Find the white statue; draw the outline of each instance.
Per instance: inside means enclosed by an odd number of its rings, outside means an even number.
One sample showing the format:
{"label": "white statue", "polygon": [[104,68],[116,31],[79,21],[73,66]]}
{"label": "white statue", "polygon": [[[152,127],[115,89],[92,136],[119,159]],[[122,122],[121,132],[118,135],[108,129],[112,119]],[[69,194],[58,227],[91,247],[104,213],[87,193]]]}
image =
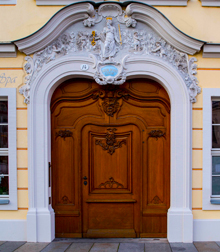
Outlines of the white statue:
{"label": "white statue", "polygon": [[104,27],[102,34],[104,38],[102,40],[104,43],[103,56],[103,60],[108,59],[111,61],[112,61],[112,57],[114,57],[118,50],[118,46],[116,46],[116,42],[119,43],[120,43],[120,41],[117,36],[116,33],[116,29],[113,25],[112,27],[112,18],[108,17],[106,19],[106,27]]}

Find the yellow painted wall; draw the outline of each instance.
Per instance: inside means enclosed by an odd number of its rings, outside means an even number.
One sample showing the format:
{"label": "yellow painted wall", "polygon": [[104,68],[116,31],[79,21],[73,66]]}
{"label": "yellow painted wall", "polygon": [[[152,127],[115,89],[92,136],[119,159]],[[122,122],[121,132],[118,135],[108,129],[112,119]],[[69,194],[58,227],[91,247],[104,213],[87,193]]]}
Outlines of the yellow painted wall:
{"label": "yellow painted wall", "polygon": [[[13,6],[0,6],[1,25],[0,26],[0,41],[9,41],[21,38],[29,35],[43,26],[62,6],[36,6],[35,0],[17,0],[17,5]],[[155,7],[160,11],[178,28],[189,35],[198,39],[215,42],[220,42],[220,32],[218,32],[220,25],[220,8],[208,7],[202,7],[200,1],[196,0],[190,0],[187,7]],[[28,161],[27,124],[27,105],[23,103],[24,97],[17,92],[17,158],[18,192],[18,211],[0,211],[0,219],[25,219],[28,208]],[[197,102],[193,105],[192,116],[193,114],[192,125],[192,197],[193,215],[195,219],[211,219],[220,218],[220,211],[202,211],[202,173],[203,163],[202,165],[203,145],[202,137],[203,131],[203,94],[197,95]],[[25,55],[18,52],[17,58],[0,58],[0,76],[10,77],[15,79],[15,83],[5,83],[0,77],[0,89],[14,87],[18,89],[24,82],[25,73],[22,68],[25,63]],[[210,59],[202,58],[202,53],[195,55],[198,60],[198,74],[199,86],[203,88],[207,87],[220,88],[220,59]]]}
{"label": "yellow painted wall", "polygon": [[[27,150],[28,146],[27,139],[27,105],[23,103],[24,99],[18,91],[20,86],[22,86],[24,82],[25,72],[23,71],[23,67],[25,55],[18,52],[17,58],[0,58],[0,88],[17,88],[17,184],[18,192],[17,190],[18,202],[18,211],[0,211],[0,219],[26,219],[28,208],[28,159]],[[12,83],[8,80],[13,79]],[[1,95],[1,89],[0,92]]]}

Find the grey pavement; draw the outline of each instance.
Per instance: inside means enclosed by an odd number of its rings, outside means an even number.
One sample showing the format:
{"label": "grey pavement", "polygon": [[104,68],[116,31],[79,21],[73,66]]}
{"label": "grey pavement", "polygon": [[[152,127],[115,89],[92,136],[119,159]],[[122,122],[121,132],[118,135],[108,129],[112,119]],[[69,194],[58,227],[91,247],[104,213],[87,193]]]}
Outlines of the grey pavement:
{"label": "grey pavement", "polygon": [[63,239],[56,239],[50,243],[38,243],[18,242],[0,241],[0,252],[14,252],[12,251],[21,252],[74,252],[220,252],[220,241],[212,242],[205,242],[183,243],[168,243],[167,239],[133,238],[127,238],[93,239],[88,239],[84,238],[80,239],[73,239],[69,238]]}

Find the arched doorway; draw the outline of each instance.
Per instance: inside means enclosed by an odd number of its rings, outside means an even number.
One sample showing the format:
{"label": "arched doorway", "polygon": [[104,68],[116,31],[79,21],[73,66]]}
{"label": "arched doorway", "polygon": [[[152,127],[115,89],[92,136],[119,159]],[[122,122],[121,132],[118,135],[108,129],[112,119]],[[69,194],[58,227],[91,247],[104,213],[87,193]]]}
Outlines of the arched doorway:
{"label": "arched doorway", "polygon": [[170,203],[170,105],[169,98],[164,88],[154,81],[147,79],[133,79],[120,86],[100,86],[91,80],[83,79],[71,79],[60,85],[55,91],[51,100],[51,127],[52,173],[52,205],[55,212],[55,231],[57,237],[167,237],[167,213]]}

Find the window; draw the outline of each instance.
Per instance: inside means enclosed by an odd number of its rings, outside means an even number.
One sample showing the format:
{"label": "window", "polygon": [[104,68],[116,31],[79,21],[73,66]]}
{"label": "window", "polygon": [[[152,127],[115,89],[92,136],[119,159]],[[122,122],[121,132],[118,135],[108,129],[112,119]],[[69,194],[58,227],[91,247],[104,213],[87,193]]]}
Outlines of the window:
{"label": "window", "polygon": [[0,197],[2,198],[6,197],[7,199],[9,196],[9,181],[8,162],[8,103],[7,98],[0,98]]}
{"label": "window", "polygon": [[16,147],[16,89],[12,88],[1,88],[0,91],[0,210],[17,210],[17,182]]}
{"label": "window", "polygon": [[219,198],[219,204],[220,204],[220,99],[212,98],[212,148],[211,152],[212,158],[212,188],[211,203],[216,204],[214,203],[218,203],[215,199]]}
{"label": "window", "polygon": [[203,210],[220,210],[220,88],[204,88],[203,91]]}

